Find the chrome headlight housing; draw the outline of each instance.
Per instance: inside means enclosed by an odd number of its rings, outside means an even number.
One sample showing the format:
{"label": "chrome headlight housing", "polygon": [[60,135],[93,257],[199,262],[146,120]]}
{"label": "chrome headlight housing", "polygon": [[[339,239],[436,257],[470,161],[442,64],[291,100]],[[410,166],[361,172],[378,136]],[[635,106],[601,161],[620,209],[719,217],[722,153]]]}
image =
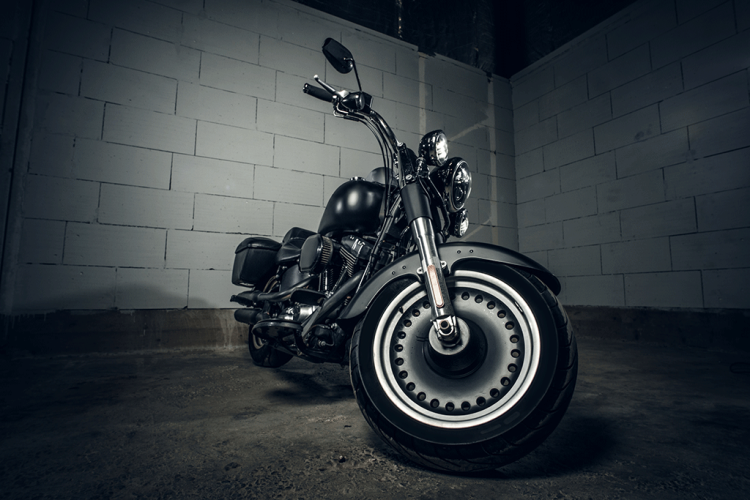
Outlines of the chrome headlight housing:
{"label": "chrome headlight housing", "polygon": [[463,237],[466,233],[469,227],[469,221],[466,209],[463,209],[451,215],[450,225],[448,230],[450,234],[458,238]]}
{"label": "chrome headlight housing", "polygon": [[442,166],[445,162],[448,156],[448,145],[446,135],[440,130],[435,130],[425,135],[420,142],[418,153],[420,157],[424,159],[427,164],[433,166]]}
{"label": "chrome headlight housing", "polygon": [[463,209],[471,191],[472,179],[467,163],[462,159],[457,157],[449,160],[442,166],[435,169],[430,173],[430,177],[438,190],[442,193],[443,199],[449,212],[455,213]]}

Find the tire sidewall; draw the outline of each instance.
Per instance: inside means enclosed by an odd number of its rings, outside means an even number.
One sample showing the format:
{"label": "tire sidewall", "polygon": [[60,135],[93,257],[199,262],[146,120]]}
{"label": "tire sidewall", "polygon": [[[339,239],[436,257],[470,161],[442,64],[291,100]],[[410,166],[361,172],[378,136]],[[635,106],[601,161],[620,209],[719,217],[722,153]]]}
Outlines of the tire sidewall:
{"label": "tire sidewall", "polygon": [[[404,280],[390,284],[376,297],[365,316],[362,326],[356,334],[353,344],[358,345],[358,361],[356,367],[367,395],[379,413],[394,426],[412,437],[436,444],[470,444],[488,440],[501,435],[521,424],[540,403],[548,391],[556,370],[558,351],[557,329],[552,315],[543,297],[529,281],[517,272],[506,266],[492,266],[491,271],[481,271],[503,282],[520,294],[531,309],[538,326],[540,338],[540,356],[538,368],[528,389],[515,405],[491,421],[475,426],[459,429],[453,429],[433,426],[416,420],[403,412],[391,401],[380,383],[375,371],[374,350],[381,348],[373,343],[378,324],[383,313],[398,293],[413,282]],[[394,332],[387,332],[386,337],[390,337]]]}

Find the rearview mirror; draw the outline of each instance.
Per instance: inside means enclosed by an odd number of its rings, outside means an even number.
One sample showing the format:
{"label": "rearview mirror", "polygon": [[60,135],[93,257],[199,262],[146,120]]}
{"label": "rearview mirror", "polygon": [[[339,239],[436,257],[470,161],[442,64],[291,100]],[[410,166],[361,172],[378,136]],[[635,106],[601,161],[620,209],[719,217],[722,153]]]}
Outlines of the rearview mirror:
{"label": "rearview mirror", "polygon": [[344,74],[349,73],[354,67],[352,54],[347,48],[332,38],[327,38],[322,48],[324,54],[326,58],[334,68],[337,71]]}

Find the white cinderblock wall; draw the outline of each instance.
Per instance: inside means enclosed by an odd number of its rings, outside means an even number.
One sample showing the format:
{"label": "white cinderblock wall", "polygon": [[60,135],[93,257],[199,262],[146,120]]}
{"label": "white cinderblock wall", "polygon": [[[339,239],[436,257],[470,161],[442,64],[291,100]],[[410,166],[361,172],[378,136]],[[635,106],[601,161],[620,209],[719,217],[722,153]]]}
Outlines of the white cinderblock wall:
{"label": "white cinderblock wall", "polygon": [[513,88],[520,250],[533,256],[563,278],[563,302],[573,305],[637,306],[668,308],[750,308],[750,41],[750,0],[642,0],[511,79]]}
{"label": "white cinderblock wall", "polygon": [[[318,74],[335,86],[355,88],[355,76],[334,73],[319,50],[327,36],[341,41],[355,54],[364,90],[376,96],[375,107],[390,123],[401,140],[415,149],[422,133],[442,127],[450,138],[452,156],[463,156],[474,169],[474,190],[470,210],[472,239],[518,248],[512,107],[509,82],[444,58],[420,56],[416,48],[286,0],[50,0],[38,2],[27,74],[25,103],[15,171],[23,188],[12,193],[8,259],[3,284],[3,314],[63,309],[230,308],[229,296],[238,290],[229,283],[234,249],[245,235],[266,235],[279,240],[293,224],[315,230],[328,197],[341,182],[381,165],[378,144],[366,128],[332,117],[330,106],[302,93],[302,86]],[[0,58],[6,52],[0,39]]]}

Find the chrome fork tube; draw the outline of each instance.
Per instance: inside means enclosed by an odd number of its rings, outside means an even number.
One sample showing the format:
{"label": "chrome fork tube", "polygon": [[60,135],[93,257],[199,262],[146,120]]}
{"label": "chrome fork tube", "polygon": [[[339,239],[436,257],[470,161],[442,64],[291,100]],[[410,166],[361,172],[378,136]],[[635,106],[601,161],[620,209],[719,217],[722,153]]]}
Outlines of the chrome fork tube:
{"label": "chrome fork tube", "polygon": [[443,272],[443,265],[438,254],[432,221],[426,217],[418,217],[412,221],[410,225],[419,250],[421,266],[420,273],[423,277],[426,291],[430,302],[433,322],[437,335],[441,342],[451,344],[458,342],[460,333]]}

